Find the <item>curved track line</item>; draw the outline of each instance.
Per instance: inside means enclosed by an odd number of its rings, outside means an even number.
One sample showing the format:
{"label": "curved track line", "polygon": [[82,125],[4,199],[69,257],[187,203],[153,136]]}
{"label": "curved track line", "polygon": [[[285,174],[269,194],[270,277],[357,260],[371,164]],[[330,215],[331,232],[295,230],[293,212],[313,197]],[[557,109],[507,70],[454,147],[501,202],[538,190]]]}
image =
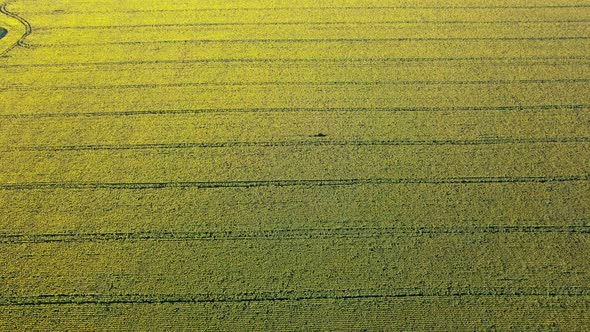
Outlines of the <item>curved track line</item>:
{"label": "curved track line", "polygon": [[21,37],[13,44],[5,50],[0,52],[0,56],[3,56],[13,49],[17,46],[25,47],[26,49],[31,47],[25,43],[25,40],[33,31],[32,27],[28,21],[16,14],[8,11],[5,4],[2,5],[0,5],[0,13],[17,21],[21,23],[25,27],[25,31]]}

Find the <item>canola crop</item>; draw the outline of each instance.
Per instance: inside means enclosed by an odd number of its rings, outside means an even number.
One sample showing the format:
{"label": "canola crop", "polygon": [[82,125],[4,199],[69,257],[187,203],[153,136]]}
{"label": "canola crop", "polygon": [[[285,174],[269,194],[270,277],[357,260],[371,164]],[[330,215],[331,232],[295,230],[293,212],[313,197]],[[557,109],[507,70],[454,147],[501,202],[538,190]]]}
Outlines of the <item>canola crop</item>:
{"label": "canola crop", "polygon": [[581,0],[443,0],[295,0],[158,1],[0,0],[0,331],[163,330],[426,330],[548,330],[581,331],[590,329],[590,162],[590,2]]}

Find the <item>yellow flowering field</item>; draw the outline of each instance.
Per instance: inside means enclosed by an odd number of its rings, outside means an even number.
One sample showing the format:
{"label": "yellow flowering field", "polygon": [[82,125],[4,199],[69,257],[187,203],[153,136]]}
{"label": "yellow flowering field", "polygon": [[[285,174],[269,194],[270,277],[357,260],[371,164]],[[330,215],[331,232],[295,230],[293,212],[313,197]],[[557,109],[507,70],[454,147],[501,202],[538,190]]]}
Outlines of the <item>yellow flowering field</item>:
{"label": "yellow flowering field", "polygon": [[222,1],[0,0],[0,331],[223,330],[404,331],[543,330],[583,331],[590,329],[590,4],[589,0],[226,0]]}

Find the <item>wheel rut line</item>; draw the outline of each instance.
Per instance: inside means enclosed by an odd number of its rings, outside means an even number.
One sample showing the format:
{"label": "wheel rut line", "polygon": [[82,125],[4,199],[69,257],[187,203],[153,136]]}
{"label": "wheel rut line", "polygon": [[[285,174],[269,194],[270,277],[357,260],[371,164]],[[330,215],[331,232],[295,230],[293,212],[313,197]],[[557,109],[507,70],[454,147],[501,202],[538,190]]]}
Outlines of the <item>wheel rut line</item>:
{"label": "wheel rut line", "polygon": [[25,68],[48,67],[97,66],[141,65],[183,64],[204,63],[307,63],[372,63],[395,62],[405,63],[424,62],[440,63],[471,62],[481,62],[508,61],[509,66],[512,62],[523,63],[533,62],[537,65],[540,60],[544,64],[549,65],[555,63],[551,61],[565,62],[572,61],[589,61],[590,57],[580,56],[558,56],[554,57],[451,57],[429,58],[358,58],[324,59],[313,58],[305,59],[273,58],[223,58],[180,60],[158,60],[136,61],[118,61],[96,62],[43,63],[15,64],[1,64],[0,68]]}
{"label": "wheel rut line", "polygon": [[245,230],[207,231],[159,231],[125,232],[83,233],[68,232],[58,233],[10,234],[0,233],[0,244],[7,245],[31,244],[105,242],[141,242],[145,241],[164,242],[215,241],[249,241],[272,240],[277,241],[288,240],[323,239],[351,239],[374,238],[418,236],[451,235],[512,234],[578,234],[583,235],[590,234],[590,227],[585,220],[583,225],[569,225],[565,226],[549,225],[532,225],[510,226],[495,225],[485,226],[424,227],[347,227],[325,228],[299,228],[273,229],[249,231]]}
{"label": "wheel rut line", "polygon": [[107,42],[85,43],[76,43],[44,44],[38,43],[31,45],[38,48],[42,47],[47,48],[74,47],[98,46],[119,45],[135,45],[158,44],[196,44],[200,43],[207,44],[217,43],[221,44],[228,43],[233,44],[237,43],[248,44],[271,43],[369,43],[406,42],[469,42],[492,41],[508,41],[512,42],[525,41],[569,41],[590,40],[590,36],[552,36],[550,37],[475,37],[469,38],[465,37],[429,38],[351,38],[295,39],[207,39],[185,40],[173,40],[131,41]]}
{"label": "wheel rut line", "polygon": [[471,111],[543,111],[562,110],[566,111],[590,109],[590,104],[558,104],[554,105],[510,105],[488,106],[446,106],[402,107],[329,107],[324,108],[316,107],[295,107],[291,108],[279,107],[257,108],[213,108],[191,109],[169,110],[149,110],[127,111],[97,112],[32,113],[0,114],[0,119],[26,119],[31,118],[35,119],[50,118],[100,117],[120,117],[154,115],[189,115],[223,113],[273,113],[296,112],[389,112],[393,113],[402,112],[440,112]]}
{"label": "wheel rut line", "polygon": [[563,138],[555,137],[547,138],[497,138],[464,140],[458,139],[422,140],[342,140],[310,140],[288,141],[257,141],[247,142],[241,141],[219,142],[197,142],[175,143],[133,144],[115,144],[111,145],[101,144],[49,146],[43,145],[19,146],[12,146],[0,148],[0,153],[21,152],[38,152],[93,151],[144,150],[152,150],[214,148],[257,147],[280,147],[303,146],[431,146],[454,145],[486,145],[519,144],[564,143],[590,143],[590,137],[567,137]]}
{"label": "wheel rut line", "polygon": [[28,306],[51,305],[85,305],[130,304],[167,304],[184,303],[188,304],[211,303],[299,301],[312,300],[349,300],[428,297],[450,298],[457,297],[555,297],[559,296],[576,297],[585,297],[590,296],[590,287],[563,287],[559,288],[529,287],[474,287],[468,288],[450,287],[448,288],[400,288],[378,289],[351,289],[345,290],[337,289],[315,290],[291,290],[272,292],[247,292],[228,294],[203,293],[199,294],[124,294],[118,295],[96,294],[47,294],[34,296],[14,297],[6,297],[0,298],[0,306]]}
{"label": "wheel rut line", "polygon": [[0,93],[12,91],[63,91],[86,90],[106,90],[129,89],[147,89],[170,88],[199,87],[246,87],[251,86],[255,87],[264,86],[379,86],[388,85],[397,86],[448,85],[515,85],[538,84],[562,84],[589,83],[590,79],[586,78],[564,78],[560,79],[532,79],[498,80],[473,80],[451,81],[418,80],[412,81],[322,81],[315,82],[311,81],[272,81],[250,82],[195,82],[173,83],[136,84],[118,85],[94,85],[72,86],[24,86],[12,85],[1,90]]}
{"label": "wheel rut line", "polygon": [[539,10],[537,9],[565,9],[586,8],[590,7],[590,5],[577,5],[552,5],[530,6],[363,6],[342,6],[288,7],[281,6],[273,7],[250,7],[204,8],[166,9],[155,9],[101,10],[70,10],[57,13],[54,11],[25,11],[22,13],[40,15],[78,14],[115,13],[147,13],[174,12],[208,12],[215,11],[219,12],[228,11],[286,11],[299,10],[310,11],[333,10],[405,10],[487,10],[510,9]]}
{"label": "wheel rut line", "polygon": [[294,21],[272,22],[205,22],[183,23],[145,24],[121,25],[69,26],[40,26],[35,29],[38,31],[73,30],[102,30],[125,29],[157,28],[168,27],[174,28],[191,27],[230,26],[306,26],[321,25],[325,26],[336,25],[417,25],[423,24],[428,25],[508,25],[531,24],[567,24],[590,23],[590,20],[580,19],[572,20],[509,20],[487,21],[468,21],[456,20],[452,21],[428,20],[385,21],[334,21],[330,22],[314,21]]}
{"label": "wheel rut line", "polygon": [[413,184],[436,185],[452,184],[463,185],[477,184],[518,183],[549,183],[590,181],[590,174],[563,176],[497,177],[459,177],[437,178],[383,178],[349,179],[271,180],[247,180],[225,181],[189,182],[172,181],[168,182],[89,182],[40,182],[18,183],[0,183],[0,190],[10,191],[23,190],[116,190],[139,190],[162,189],[212,189],[235,188],[282,187],[328,187],[351,186],[368,186]]}

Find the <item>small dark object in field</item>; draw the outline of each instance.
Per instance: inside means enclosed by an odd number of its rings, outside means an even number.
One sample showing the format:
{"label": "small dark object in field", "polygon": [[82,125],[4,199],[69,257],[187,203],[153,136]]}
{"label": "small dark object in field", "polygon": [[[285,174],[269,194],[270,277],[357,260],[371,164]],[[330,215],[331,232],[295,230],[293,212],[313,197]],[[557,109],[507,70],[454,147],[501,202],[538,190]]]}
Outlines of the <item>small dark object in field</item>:
{"label": "small dark object in field", "polygon": [[4,28],[0,27],[0,39],[1,39],[5,36],[7,35],[8,31]]}
{"label": "small dark object in field", "polygon": [[313,137],[326,137],[329,135],[320,132],[320,133],[313,135]]}

